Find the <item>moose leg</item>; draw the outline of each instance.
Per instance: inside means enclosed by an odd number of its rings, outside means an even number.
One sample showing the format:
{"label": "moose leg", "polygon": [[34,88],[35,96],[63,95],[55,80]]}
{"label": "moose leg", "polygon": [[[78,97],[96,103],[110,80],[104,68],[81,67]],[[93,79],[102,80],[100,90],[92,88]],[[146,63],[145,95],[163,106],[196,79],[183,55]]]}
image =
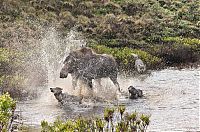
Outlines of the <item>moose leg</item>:
{"label": "moose leg", "polygon": [[92,90],[92,78],[91,80],[87,80],[87,83],[90,89]]}
{"label": "moose leg", "polygon": [[92,97],[93,96],[93,92],[92,79],[84,79],[85,82],[88,89],[87,88],[87,93],[88,95],[86,96]]}
{"label": "moose leg", "polygon": [[110,77],[111,80],[117,88],[119,92],[121,92],[119,84],[117,80],[117,77]]}
{"label": "moose leg", "polygon": [[92,91],[93,86],[92,85],[92,79],[83,78],[79,78],[88,86],[89,86],[89,87]]}
{"label": "moose leg", "polygon": [[99,87],[103,86],[101,84],[101,78],[95,79],[96,83],[97,81],[98,87]]}
{"label": "moose leg", "polygon": [[71,74],[72,78],[72,86],[74,90],[75,90],[75,89],[77,85],[77,83],[79,76],[75,74]]}

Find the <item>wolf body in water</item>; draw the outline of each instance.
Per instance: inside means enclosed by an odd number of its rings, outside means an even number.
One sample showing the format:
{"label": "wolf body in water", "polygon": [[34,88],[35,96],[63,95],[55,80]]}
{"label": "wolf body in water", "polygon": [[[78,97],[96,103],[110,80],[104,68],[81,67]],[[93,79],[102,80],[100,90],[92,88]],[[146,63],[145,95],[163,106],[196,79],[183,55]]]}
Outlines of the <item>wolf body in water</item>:
{"label": "wolf body in water", "polygon": [[59,102],[63,105],[74,104],[79,105],[77,104],[82,104],[84,102],[88,103],[87,102],[89,101],[94,103],[99,102],[99,103],[103,103],[108,102],[104,99],[99,97],[94,97],[86,99],[83,99],[83,96],[77,96],[71,95],[67,93],[63,93],[62,91],[63,89],[59,87],[54,87],[56,88],[50,88],[50,90],[54,95],[58,102]]}
{"label": "wolf body in water", "polygon": [[62,91],[63,89],[59,87],[54,87],[56,88],[50,88],[50,91],[53,93],[55,97],[58,101],[59,102],[62,104],[66,103],[64,102],[70,102],[68,101],[72,102],[76,102],[81,103],[82,98],[81,97],[73,96],[75,95],[70,95],[66,93],[63,93]]}

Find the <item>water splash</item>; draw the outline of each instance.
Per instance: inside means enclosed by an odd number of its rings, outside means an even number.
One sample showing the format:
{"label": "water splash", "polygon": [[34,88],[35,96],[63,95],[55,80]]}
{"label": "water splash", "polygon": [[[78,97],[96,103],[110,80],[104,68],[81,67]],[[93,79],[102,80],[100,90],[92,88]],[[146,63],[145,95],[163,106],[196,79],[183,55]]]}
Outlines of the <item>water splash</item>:
{"label": "water splash", "polygon": [[[66,37],[63,38],[59,37],[59,33],[54,29],[56,28],[49,28],[47,32],[44,37],[40,40],[40,44],[42,45],[42,62],[44,62],[44,65],[42,65],[46,68],[47,78],[47,87],[55,87],[59,85],[62,87],[64,87],[63,85],[67,86],[70,80],[71,82],[71,78],[70,77],[66,79],[61,79],[59,78],[59,74],[60,70],[62,67],[63,62],[67,55],[69,54],[70,50],[74,50],[86,45],[86,43],[84,39],[82,38],[81,37],[80,33],[76,32],[75,30],[71,30]],[[68,82],[68,83],[64,83],[63,81]]]}
{"label": "water splash", "polygon": [[52,27],[48,29],[47,32],[43,33],[44,35],[39,41],[38,47],[40,54],[39,53],[38,63],[42,66],[41,69],[44,69],[46,73],[45,74],[47,78],[47,87],[55,87],[57,84],[57,82],[55,81],[59,80],[59,72],[61,68],[64,58],[67,56],[70,51],[70,49],[76,49],[86,44],[84,40],[80,37],[81,35],[75,31],[73,30],[70,31],[66,37],[60,37],[58,32],[57,32],[55,28]]}
{"label": "water splash", "polygon": [[[75,31],[76,30],[71,30],[68,34],[66,38],[65,39],[65,40],[67,44],[65,50],[64,54],[65,52],[65,54],[63,58],[64,59],[65,59],[68,54],[71,50],[73,50],[77,49],[86,45],[86,43],[85,39],[82,38],[81,34]],[[64,60],[61,60],[60,63],[64,61]]]}
{"label": "water splash", "polygon": [[[80,37],[81,35],[75,31],[71,30],[66,37],[60,37],[59,32],[57,32],[55,28],[52,27],[45,30],[46,31],[41,34],[45,34],[41,38],[36,41],[35,40],[36,46],[31,50],[35,53],[33,55],[31,51],[29,51],[29,57],[26,63],[26,68],[24,72],[27,72],[29,76],[28,76],[27,80],[29,80],[27,85],[30,90],[37,90],[39,97],[33,100],[22,102],[18,104],[18,109],[22,110],[22,115],[25,120],[24,122],[30,125],[34,125],[40,123],[40,121],[45,120],[52,122],[57,116],[61,116],[65,112],[58,107],[58,103],[54,96],[50,91],[49,88],[59,86],[57,87],[62,87],[66,91],[70,92],[74,91],[70,89],[71,85],[71,77],[69,76],[65,79],[59,79],[59,73],[64,59],[69,53],[71,48],[74,50],[80,47],[85,46],[85,40]],[[46,81],[41,86],[37,86],[41,79]],[[42,78],[38,78],[39,75]],[[30,116],[30,111],[31,113],[31,119]]]}

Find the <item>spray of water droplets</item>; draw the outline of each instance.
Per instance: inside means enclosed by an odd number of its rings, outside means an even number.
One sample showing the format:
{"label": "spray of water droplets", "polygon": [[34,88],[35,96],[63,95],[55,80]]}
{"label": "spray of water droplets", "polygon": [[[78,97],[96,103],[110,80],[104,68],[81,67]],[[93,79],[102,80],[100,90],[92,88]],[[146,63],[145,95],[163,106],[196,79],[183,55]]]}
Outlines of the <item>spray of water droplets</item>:
{"label": "spray of water droplets", "polygon": [[[21,41],[15,41],[15,45],[17,45],[17,50],[25,54],[26,55],[22,57],[20,61],[21,62],[23,66],[23,70],[20,71],[23,76],[25,76],[24,87],[29,91],[39,93],[44,92],[46,93],[49,88],[59,86],[64,88],[68,85],[69,86],[71,86],[71,78],[69,77],[66,79],[60,79],[59,77],[59,73],[62,66],[63,61],[70,51],[70,50],[74,50],[86,45],[86,44],[85,40],[80,36],[82,35],[74,30],[70,31],[67,36],[63,37],[55,28],[51,27],[46,29],[42,29],[38,36],[39,39],[34,39],[36,38],[31,39],[27,38],[28,39],[27,41],[25,37],[23,38],[18,38],[17,40],[21,39],[26,40],[26,42],[28,43],[18,43]],[[49,95],[49,90],[48,93]]]}

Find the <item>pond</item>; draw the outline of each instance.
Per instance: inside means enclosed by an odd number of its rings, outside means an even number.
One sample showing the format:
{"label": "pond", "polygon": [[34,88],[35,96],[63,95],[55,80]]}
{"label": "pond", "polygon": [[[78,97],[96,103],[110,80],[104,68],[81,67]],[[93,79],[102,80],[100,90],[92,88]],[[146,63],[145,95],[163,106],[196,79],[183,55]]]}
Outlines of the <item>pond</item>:
{"label": "pond", "polygon": [[[151,71],[151,73],[147,75],[143,75],[132,77],[119,77],[119,82],[122,89],[127,91],[128,86],[132,85],[137,88],[142,89],[144,93],[144,97],[141,99],[132,100],[126,99],[121,100],[121,103],[125,104],[127,112],[132,112],[136,110],[137,112],[151,115],[151,121],[148,130],[153,131],[177,131],[179,130],[184,131],[188,130],[191,131],[195,131],[199,130],[199,88],[200,72],[200,68],[196,69],[184,69],[180,70],[172,69],[166,69],[159,71]],[[43,119],[52,122],[58,117],[70,118],[81,114],[86,116],[90,116],[94,114],[101,115],[104,107],[107,105],[103,104],[98,106],[99,107],[81,108],[63,109],[58,103],[54,96],[50,91],[49,88],[43,88],[42,91],[41,97],[36,99],[27,101],[19,102],[17,108],[19,110],[21,110],[21,115],[25,124],[31,126],[38,127]],[[108,79],[103,79],[102,84],[105,88],[99,92],[101,96],[111,96],[113,89],[112,83]],[[59,85],[62,86],[70,86],[71,84],[70,78],[66,80],[60,80]],[[71,88],[64,87],[65,91],[73,93]]]}

